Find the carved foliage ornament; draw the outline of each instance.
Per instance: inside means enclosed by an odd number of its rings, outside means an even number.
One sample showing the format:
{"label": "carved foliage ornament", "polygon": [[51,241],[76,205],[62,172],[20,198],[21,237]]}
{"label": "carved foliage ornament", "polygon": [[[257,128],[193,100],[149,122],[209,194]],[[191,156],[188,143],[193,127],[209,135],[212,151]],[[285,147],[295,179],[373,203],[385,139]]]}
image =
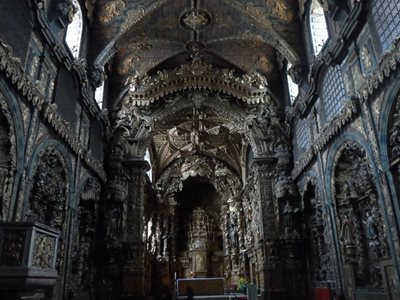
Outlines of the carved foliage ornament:
{"label": "carved foliage ornament", "polygon": [[[163,172],[156,184],[158,187],[160,194],[166,195],[170,195],[182,190],[184,181],[189,178],[199,176],[208,178],[214,186],[219,194],[225,199],[231,198],[238,194],[242,184],[238,176],[234,173],[225,165],[221,162],[215,159],[209,158],[202,156],[197,155],[178,160]],[[166,196],[161,197],[166,199]]]}
{"label": "carved foliage ornament", "polygon": [[186,12],[182,15],[180,22],[185,28],[195,31],[198,31],[203,29],[208,25],[210,24],[211,18],[208,12],[207,12],[203,10],[194,9]]}
{"label": "carved foliage ornament", "polygon": [[389,130],[389,140],[391,151],[391,155],[392,157],[396,157],[400,155],[400,96],[398,96],[394,111],[393,115],[394,116],[390,119],[393,120],[393,124]]}
{"label": "carved foliage ornament", "polygon": [[127,6],[127,5],[126,1],[122,0],[115,0],[108,2],[104,7],[99,16],[99,19],[102,24],[108,24],[116,17],[122,14],[122,13]]}
{"label": "carved foliage ornament", "polygon": [[29,207],[26,213],[27,219],[30,221],[35,221],[63,231],[65,223],[68,189],[68,173],[62,157],[56,149],[52,147],[48,147],[39,154],[35,173],[33,179],[33,185],[29,201]]}
{"label": "carved foliage ornament", "polygon": [[[5,44],[0,39],[0,71],[4,72],[7,78],[10,78],[12,83],[21,93],[26,100],[40,111],[42,117],[55,131],[73,151],[74,153],[82,158],[91,170],[92,169],[104,182],[106,179],[106,175],[102,167],[102,164],[92,156],[90,152],[85,149],[77,140],[71,130],[67,126],[52,104],[45,103],[46,101],[35,84],[31,82],[29,78],[24,73],[20,59],[13,56],[11,47]],[[86,73],[83,68],[80,67],[75,69],[83,82],[86,77]]]}
{"label": "carved foliage ornament", "polygon": [[51,269],[53,266],[53,259],[56,243],[55,238],[51,237],[45,235],[40,233],[36,233],[33,248],[32,266],[37,267],[44,269]]}
{"label": "carved foliage ornament", "polygon": [[24,245],[26,232],[24,231],[18,231],[6,230],[3,235],[1,249],[0,254],[0,266],[6,266],[11,267],[22,266],[23,262],[24,249]]}
{"label": "carved foliage ornament", "polygon": [[7,220],[9,212],[10,201],[12,184],[14,179],[14,175],[16,168],[16,136],[11,114],[8,108],[6,101],[0,92],[0,156],[0,160],[3,162],[0,167],[0,220]]}
{"label": "carved foliage ornament", "polygon": [[196,55],[191,62],[174,69],[159,71],[155,76],[142,76],[138,74],[129,77],[126,83],[129,87],[129,92],[127,96],[124,100],[124,104],[128,107],[133,106],[147,106],[156,100],[166,95],[183,90],[194,89],[205,89],[213,91],[229,93],[249,104],[263,103],[269,99],[268,83],[265,77],[256,72],[239,76],[235,75],[234,70],[224,69],[218,69],[209,64],[205,63]]}
{"label": "carved foliage ornament", "polygon": [[370,165],[365,152],[360,145],[352,141],[347,141],[338,152],[334,165],[335,175],[331,183],[331,187],[337,213],[337,222],[339,230],[338,235],[342,248],[342,254],[346,262],[357,264],[356,283],[358,287],[365,287],[382,289],[382,276],[380,272],[379,262],[381,258],[390,255],[389,252],[386,239],[386,231],[380,210],[376,188],[374,183]]}

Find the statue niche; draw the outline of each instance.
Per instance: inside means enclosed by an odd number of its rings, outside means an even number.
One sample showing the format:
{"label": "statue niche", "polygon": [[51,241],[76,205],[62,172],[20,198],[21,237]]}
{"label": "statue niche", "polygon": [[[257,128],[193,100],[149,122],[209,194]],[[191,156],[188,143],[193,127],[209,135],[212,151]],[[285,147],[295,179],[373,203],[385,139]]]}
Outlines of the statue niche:
{"label": "statue niche", "polygon": [[376,187],[374,183],[370,165],[365,152],[360,145],[353,142],[346,142],[339,151],[338,158],[335,162],[334,192],[337,212],[338,236],[342,249],[342,253],[345,263],[353,268],[356,288],[366,288],[383,289],[382,275],[380,268],[380,261],[389,255],[384,226],[384,221],[380,212],[379,207],[378,196]]}
{"label": "statue niche", "polygon": [[62,270],[63,261],[64,243],[63,237],[66,231],[66,219],[68,187],[67,172],[66,167],[62,158],[58,151],[52,147],[48,147],[39,154],[37,162],[36,170],[32,179],[33,183],[29,199],[29,205],[26,211],[26,217],[27,221],[38,222],[58,230],[62,233],[59,242],[59,249],[56,266],[59,272]]}

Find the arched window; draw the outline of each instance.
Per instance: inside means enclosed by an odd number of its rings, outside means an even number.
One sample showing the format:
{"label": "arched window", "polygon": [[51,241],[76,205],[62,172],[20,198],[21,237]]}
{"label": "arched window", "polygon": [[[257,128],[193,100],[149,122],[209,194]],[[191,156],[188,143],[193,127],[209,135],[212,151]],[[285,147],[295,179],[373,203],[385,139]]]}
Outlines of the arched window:
{"label": "arched window", "polygon": [[313,45],[315,55],[318,55],[325,43],[329,37],[326,21],[323,9],[319,2],[317,0],[313,0],[310,9],[310,27]]}
{"label": "arched window", "polygon": [[95,99],[100,109],[104,108],[103,107],[104,90],[105,80],[103,80],[100,86],[96,88],[95,93]]}
{"label": "arched window", "polygon": [[72,22],[68,25],[66,36],[66,42],[72,53],[75,58],[79,58],[80,47],[83,29],[83,16],[81,7],[78,1],[79,0],[73,0],[74,15],[73,18]]}
{"label": "arched window", "polygon": [[151,183],[152,181],[152,165],[150,153],[149,149],[147,149],[145,155],[144,160],[148,162],[150,166],[150,168],[148,172],[147,170],[147,174],[149,177]]}
{"label": "arched window", "polygon": [[324,105],[325,115],[328,120],[332,120],[342,109],[345,103],[346,92],[345,89],[343,77],[341,72],[340,65],[335,67],[330,67],[327,72],[323,81],[322,93],[322,97]]}
{"label": "arched window", "polygon": [[289,94],[291,103],[295,103],[294,102],[299,93],[299,89],[298,85],[294,82],[289,74],[289,71],[292,66],[289,62],[287,68],[287,78]]}
{"label": "arched window", "polygon": [[399,0],[375,0],[371,1],[372,7],[372,14],[373,20],[375,24],[378,36],[384,51],[388,49],[395,38],[400,37],[400,4]]}

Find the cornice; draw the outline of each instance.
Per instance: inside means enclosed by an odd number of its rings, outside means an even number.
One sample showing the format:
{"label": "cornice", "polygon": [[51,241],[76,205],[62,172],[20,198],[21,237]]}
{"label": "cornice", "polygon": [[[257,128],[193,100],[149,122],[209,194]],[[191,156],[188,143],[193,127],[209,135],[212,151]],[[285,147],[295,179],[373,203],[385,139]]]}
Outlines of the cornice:
{"label": "cornice", "polygon": [[390,50],[384,53],[382,57],[378,63],[375,71],[365,81],[365,82],[361,88],[357,93],[358,97],[365,101],[369,99],[371,95],[373,95],[376,90],[380,89],[383,84],[385,78],[388,77],[397,70],[400,63],[400,36],[399,38],[395,39]]}
{"label": "cornice", "polygon": [[74,134],[69,128],[65,120],[58,113],[54,104],[47,102],[44,96],[40,92],[36,85],[24,74],[21,62],[18,58],[12,56],[12,52],[11,47],[7,46],[0,39],[0,71],[4,73],[6,78],[9,78],[15,87],[30,104],[39,111],[41,117],[58,135],[70,148],[78,157],[82,159],[87,166],[104,181],[106,181],[106,175],[103,169],[102,163],[92,156],[91,151],[86,149],[79,143]]}

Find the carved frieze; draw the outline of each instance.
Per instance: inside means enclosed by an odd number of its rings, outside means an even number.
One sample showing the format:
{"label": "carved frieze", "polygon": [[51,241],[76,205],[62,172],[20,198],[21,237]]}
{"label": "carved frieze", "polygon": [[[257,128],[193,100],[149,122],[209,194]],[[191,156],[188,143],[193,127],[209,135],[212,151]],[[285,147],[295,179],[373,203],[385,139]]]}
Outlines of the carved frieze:
{"label": "carved frieze", "polygon": [[136,106],[147,106],[164,96],[176,92],[191,89],[203,89],[212,91],[228,93],[249,104],[263,103],[269,100],[270,97],[266,78],[256,72],[239,76],[232,70],[215,68],[211,65],[204,63],[198,56],[194,56],[193,60],[174,69],[159,71],[153,76],[141,76],[137,74],[128,78],[129,92],[125,98],[124,103],[127,107]]}
{"label": "carved frieze", "polygon": [[[393,43],[391,49],[384,53],[377,65],[376,71],[371,74],[367,79],[361,90],[358,94],[358,97],[363,99],[364,101],[370,98],[371,95],[383,85],[385,78],[390,76],[394,72],[396,71],[400,62],[400,38],[397,38]],[[365,65],[369,66],[370,63],[369,60],[366,56],[366,51],[364,54]]]}

